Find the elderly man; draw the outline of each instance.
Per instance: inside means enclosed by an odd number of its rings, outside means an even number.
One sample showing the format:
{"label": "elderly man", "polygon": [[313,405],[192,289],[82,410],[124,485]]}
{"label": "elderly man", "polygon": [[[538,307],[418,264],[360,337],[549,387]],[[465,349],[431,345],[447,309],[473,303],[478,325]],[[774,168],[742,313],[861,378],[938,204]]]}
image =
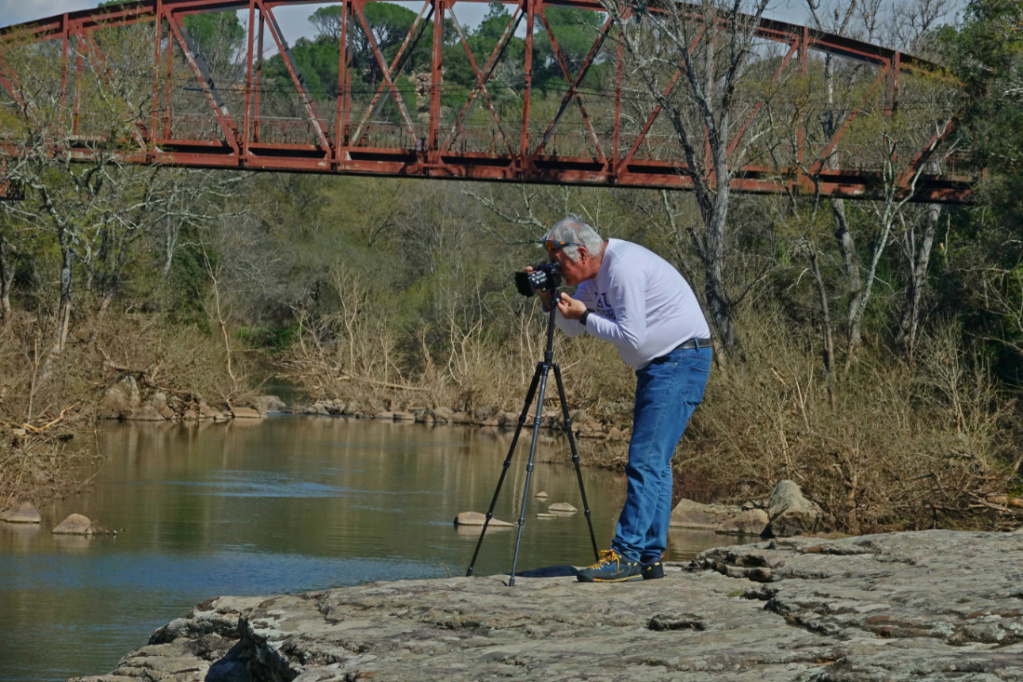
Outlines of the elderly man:
{"label": "elderly man", "polygon": [[578,286],[573,298],[563,294],[557,303],[556,325],[570,337],[586,332],[615,345],[623,361],[634,369],[637,376],[631,438],[627,466],[627,496],[610,549],[602,551],[599,562],[577,572],[580,582],[615,582],[663,577],[661,559],[666,548],[672,498],[672,474],[671,459],[692,413],[703,397],[712,359],[708,325],[690,285],[668,262],[642,246],[618,239],[603,240],[592,227],[573,215],[556,223],[543,239],[551,259],[559,264],[565,283]]}

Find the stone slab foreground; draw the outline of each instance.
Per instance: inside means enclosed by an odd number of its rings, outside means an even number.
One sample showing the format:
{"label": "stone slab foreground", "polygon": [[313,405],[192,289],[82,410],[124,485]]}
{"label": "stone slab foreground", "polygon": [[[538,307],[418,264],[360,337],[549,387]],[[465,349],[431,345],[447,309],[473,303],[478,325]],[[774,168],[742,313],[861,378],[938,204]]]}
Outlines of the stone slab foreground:
{"label": "stone slab foreground", "polygon": [[1023,680],[1023,534],[928,531],[829,540],[797,538],[710,550],[687,566],[669,565],[665,579],[621,584],[581,584],[572,578],[518,579],[510,589],[502,576],[380,583],[290,596],[211,599],[155,632],[147,646],[126,656],[112,674],[82,680],[244,681],[249,680],[343,681],[568,680],[648,681],[791,680],[823,681],[954,680]]}

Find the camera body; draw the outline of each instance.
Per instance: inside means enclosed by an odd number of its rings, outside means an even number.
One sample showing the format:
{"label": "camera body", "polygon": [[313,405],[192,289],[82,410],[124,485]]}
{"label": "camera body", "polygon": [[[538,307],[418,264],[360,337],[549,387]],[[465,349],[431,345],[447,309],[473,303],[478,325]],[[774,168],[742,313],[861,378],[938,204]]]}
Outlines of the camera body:
{"label": "camera body", "polygon": [[515,281],[518,292],[524,296],[534,296],[537,291],[546,292],[553,292],[562,282],[560,267],[557,263],[543,263],[532,266],[532,272],[519,271],[515,273]]}

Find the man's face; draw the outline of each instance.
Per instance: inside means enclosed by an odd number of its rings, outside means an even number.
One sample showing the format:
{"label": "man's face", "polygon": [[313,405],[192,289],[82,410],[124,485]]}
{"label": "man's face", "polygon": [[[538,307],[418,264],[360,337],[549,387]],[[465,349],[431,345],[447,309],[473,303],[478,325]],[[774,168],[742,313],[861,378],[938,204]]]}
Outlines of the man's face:
{"label": "man's face", "polygon": [[564,280],[566,284],[574,286],[591,277],[589,265],[591,260],[588,253],[584,247],[577,247],[578,252],[577,260],[573,262],[565,253],[563,249],[558,249],[551,254],[551,259],[559,265]]}

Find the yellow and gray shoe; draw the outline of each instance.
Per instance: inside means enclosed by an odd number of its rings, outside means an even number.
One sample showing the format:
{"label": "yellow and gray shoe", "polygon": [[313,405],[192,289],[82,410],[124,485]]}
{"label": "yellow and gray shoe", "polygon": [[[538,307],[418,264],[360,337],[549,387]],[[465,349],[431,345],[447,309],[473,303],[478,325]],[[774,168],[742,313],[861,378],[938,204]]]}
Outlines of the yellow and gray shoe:
{"label": "yellow and gray shoe", "polygon": [[643,579],[643,574],[638,562],[630,560],[617,553],[614,549],[601,551],[598,562],[577,572],[577,579],[581,582],[622,582]]}

